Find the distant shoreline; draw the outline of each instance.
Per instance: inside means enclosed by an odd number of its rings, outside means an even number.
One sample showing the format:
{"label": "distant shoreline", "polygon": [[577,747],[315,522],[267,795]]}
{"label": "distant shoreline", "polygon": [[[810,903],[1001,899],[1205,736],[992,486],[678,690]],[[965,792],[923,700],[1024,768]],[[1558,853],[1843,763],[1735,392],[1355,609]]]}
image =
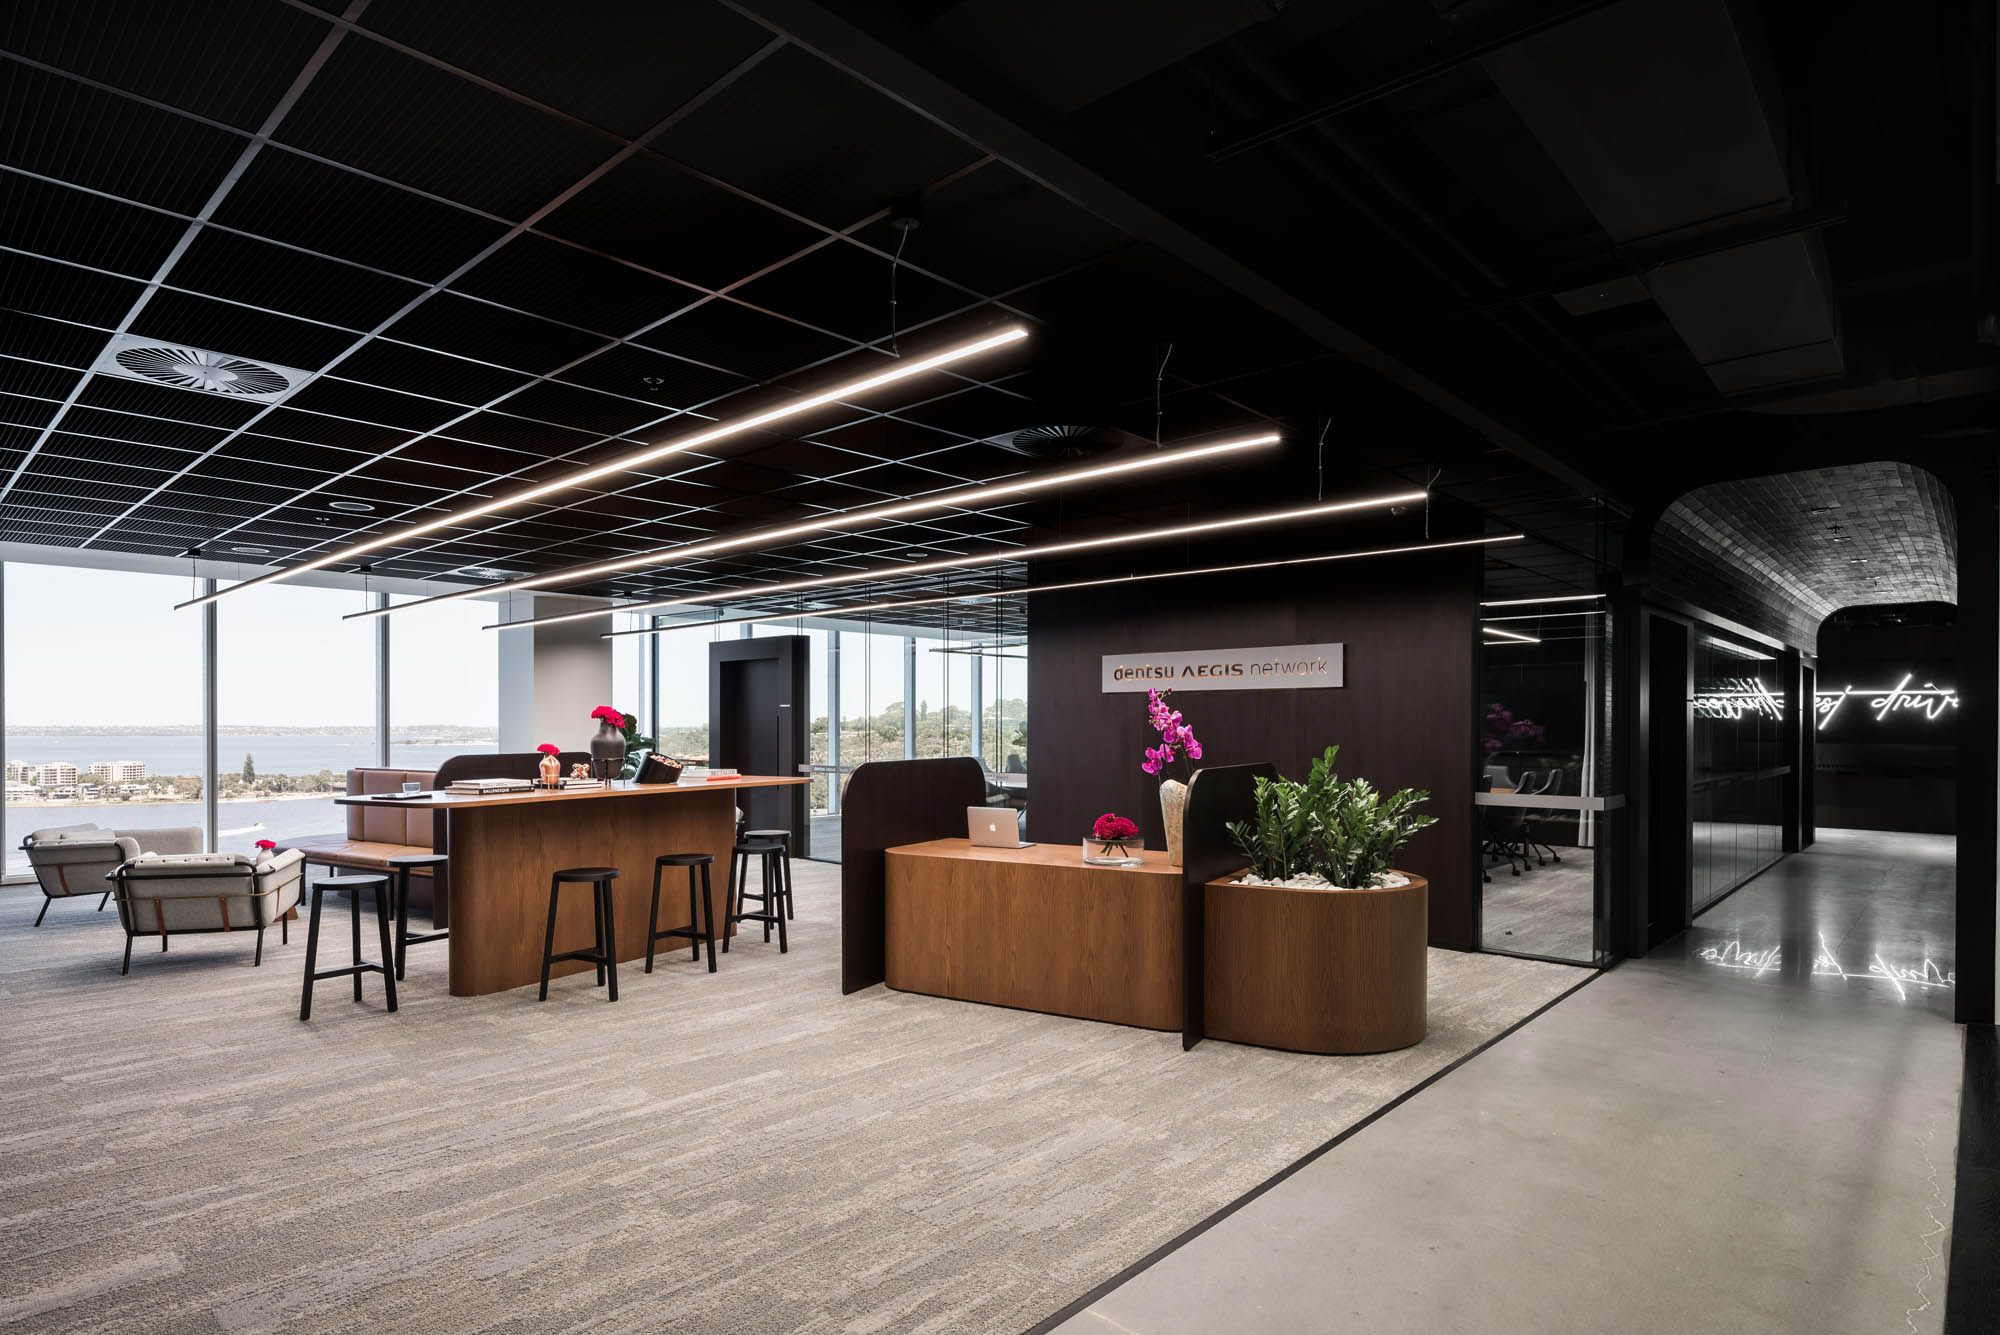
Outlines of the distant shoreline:
{"label": "distant shoreline", "polygon": [[[200,803],[201,798],[175,794],[161,798],[142,797],[116,801],[67,799],[7,799],[6,806],[10,808],[74,808],[133,807]],[[343,791],[330,790],[322,793],[287,793],[218,798],[219,806],[255,802],[282,802],[326,800],[345,795]]]}
{"label": "distant shoreline", "polygon": [[[138,737],[203,736],[201,725],[9,725],[7,736],[74,737]],[[367,724],[335,726],[295,727],[231,724],[218,726],[218,736],[374,736],[374,726]],[[469,725],[425,724],[390,728],[391,739],[431,739],[450,742],[497,741],[497,729]]]}

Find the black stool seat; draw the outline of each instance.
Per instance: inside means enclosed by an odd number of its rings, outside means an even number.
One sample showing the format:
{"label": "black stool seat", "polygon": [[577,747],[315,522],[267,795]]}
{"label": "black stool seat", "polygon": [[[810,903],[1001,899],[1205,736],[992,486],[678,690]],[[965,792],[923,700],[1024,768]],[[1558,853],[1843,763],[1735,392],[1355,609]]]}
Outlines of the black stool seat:
{"label": "black stool seat", "polygon": [[795,918],[795,905],[793,897],[789,863],[791,830],[778,828],[746,830],[743,837],[745,841],[762,840],[779,842],[783,847],[783,878],[785,909],[787,918]]}
{"label": "black stool seat", "polygon": [[[362,1000],[362,974],[372,972],[383,974],[387,1011],[397,1010],[394,969],[384,963],[363,958],[361,947],[361,892],[373,889],[383,961],[392,961],[388,903],[389,876],[378,872],[313,878],[310,883],[311,899],[303,992],[300,1019],[309,1020],[315,981],[351,975],[355,1002]],[[323,895],[328,891],[350,893],[353,898],[352,931],[352,965],[319,971],[316,964]]]}
{"label": "black stool seat", "polygon": [[[555,871],[552,875],[544,954],[540,982],[540,1000],[547,1000],[550,967],[553,963],[574,960],[596,964],[597,986],[608,986],[608,1001],[617,1001],[615,921],[613,912],[611,882],[621,874],[615,867],[581,867]],[[563,884],[590,884],[593,888],[594,945],[592,949],[555,953],[554,939],[560,891]]]}
{"label": "black stool seat", "polygon": [[[700,961],[702,942],[706,942],[708,953],[708,972],[716,972],[715,934],[713,919],[710,873],[713,858],[710,853],[665,853],[656,858],[649,924],[649,938],[645,973],[653,972],[656,943],[663,939],[690,939],[691,959]],[[689,922],[684,926],[664,929],[658,929],[659,901],[663,871],[670,867],[685,867],[688,871]],[[696,914],[696,883],[699,874],[701,913],[698,920]]]}
{"label": "black stool seat", "polygon": [[[398,980],[404,979],[407,945],[448,939],[449,931],[437,930],[426,933],[412,933],[409,929],[408,901],[412,874],[417,869],[442,867],[450,861],[446,854],[432,853],[394,856],[385,860],[394,873],[395,975]],[[436,900],[434,896],[432,913],[435,920]]]}
{"label": "black stool seat", "polygon": [[[770,941],[772,928],[776,926],[781,953],[787,953],[786,910],[790,897],[788,843],[775,838],[752,838],[747,836],[733,845],[726,899],[728,910],[722,949],[726,954],[730,948],[729,929],[738,922],[755,921],[763,925],[765,942]],[[753,893],[748,890],[749,858],[759,858],[760,892]],[[745,912],[745,903],[750,900],[759,901],[760,912]]]}

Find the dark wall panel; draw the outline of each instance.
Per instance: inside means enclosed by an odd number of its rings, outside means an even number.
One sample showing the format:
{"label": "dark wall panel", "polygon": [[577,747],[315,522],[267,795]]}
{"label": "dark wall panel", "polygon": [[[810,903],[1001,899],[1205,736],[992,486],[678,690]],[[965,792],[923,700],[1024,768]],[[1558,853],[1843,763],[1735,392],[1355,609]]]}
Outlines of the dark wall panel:
{"label": "dark wall panel", "polygon": [[[1844,699],[1816,731],[1815,820],[1820,827],[1956,834],[1957,709],[1942,709],[1934,720],[1921,709],[1896,710],[1881,718],[1872,703],[1879,695],[1856,695]],[[1852,686],[1865,692],[1895,686],[1908,674],[1910,689],[1959,686],[1954,630],[1949,626],[1886,626],[1840,627],[1829,621],[1820,634],[1819,687],[1836,692]]]}
{"label": "dark wall panel", "polygon": [[1476,764],[1474,663],[1480,555],[1472,549],[1283,572],[1261,572],[1115,589],[1039,595],[1030,602],[1029,720],[1033,747],[1027,836],[1038,842],[1074,842],[1103,811],[1115,810],[1140,822],[1149,847],[1164,843],[1155,781],[1139,769],[1143,750],[1155,737],[1147,723],[1144,694],[1104,694],[1099,687],[1102,654],[1212,649],[1328,642],[1344,643],[1346,686],[1337,689],[1216,692],[1177,689],[1173,697],[1204,745],[1206,766],[1269,762],[1296,779],[1328,744],[1340,745],[1339,771],[1386,789],[1421,786],[1434,794],[1427,811],[1440,819],[1398,859],[1398,865],[1430,879],[1432,943],[1471,949],[1476,931],[1471,782]]}

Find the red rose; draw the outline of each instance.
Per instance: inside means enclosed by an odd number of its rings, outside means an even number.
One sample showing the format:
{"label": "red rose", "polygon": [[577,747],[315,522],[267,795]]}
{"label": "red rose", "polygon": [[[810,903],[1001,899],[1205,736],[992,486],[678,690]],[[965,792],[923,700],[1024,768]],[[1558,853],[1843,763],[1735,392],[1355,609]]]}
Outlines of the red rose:
{"label": "red rose", "polygon": [[622,730],[625,724],[624,715],[609,705],[599,707],[592,711],[591,718],[596,719],[606,720],[614,727]]}
{"label": "red rose", "polygon": [[268,851],[275,850],[276,846],[274,841],[266,839],[256,841],[255,847],[259,849]]}
{"label": "red rose", "polygon": [[539,745],[536,750],[546,755],[558,755],[560,748],[554,744],[544,743]]}
{"label": "red rose", "polygon": [[1100,840],[1113,842],[1131,839],[1137,835],[1137,825],[1126,818],[1107,812],[1099,817],[1093,827],[1093,837]]}

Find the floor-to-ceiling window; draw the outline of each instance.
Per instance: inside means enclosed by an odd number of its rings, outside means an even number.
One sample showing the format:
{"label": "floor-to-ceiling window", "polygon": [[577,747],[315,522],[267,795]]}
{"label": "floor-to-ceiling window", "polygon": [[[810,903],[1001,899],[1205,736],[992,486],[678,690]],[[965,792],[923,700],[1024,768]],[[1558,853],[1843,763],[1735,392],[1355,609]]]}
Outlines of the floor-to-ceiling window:
{"label": "floor-to-ceiling window", "polygon": [[85,823],[128,829],[202,824],[201,615],[193,611],[175,612],[172,605],[191,596],[189,579],[163,575],[8,562],[5,568],[5,871],[10,876],[27,872],[21,838],[37,828]]}
{"label": "floor-to-ceiling window", "polygon": [[433,769],[452,755],[494,753],[498,746],[498,634],[481,628],[495,619],[493,602],[467,598],[411,610],[390,617],[390,763],[401,768]]}
{"label": "floor-to-ceiling window", "polygon": [[281,844],[345,829],[345,814],[332,800],[345,791],[348,769],[378,765],[382,756],[375,726],[377,691],[374,621],[343,621],[344,615],[369,606],[362,592],[281,584],[249,589],[218,601],[217,663],[218,733],[217,749],[218,851],[250,851],[257,840],[271,839]]}
{"label": "floor-to-ceiling window", "polygon": [[657,750],[676,758],[705,763],[708,753],[709,693],[709,646],[720,632],[735,633],[735,627],[718,628],[697,624],[666,630],[650,637],[626,637],[630,640],[651,639],[657,646],[658,715]]}

